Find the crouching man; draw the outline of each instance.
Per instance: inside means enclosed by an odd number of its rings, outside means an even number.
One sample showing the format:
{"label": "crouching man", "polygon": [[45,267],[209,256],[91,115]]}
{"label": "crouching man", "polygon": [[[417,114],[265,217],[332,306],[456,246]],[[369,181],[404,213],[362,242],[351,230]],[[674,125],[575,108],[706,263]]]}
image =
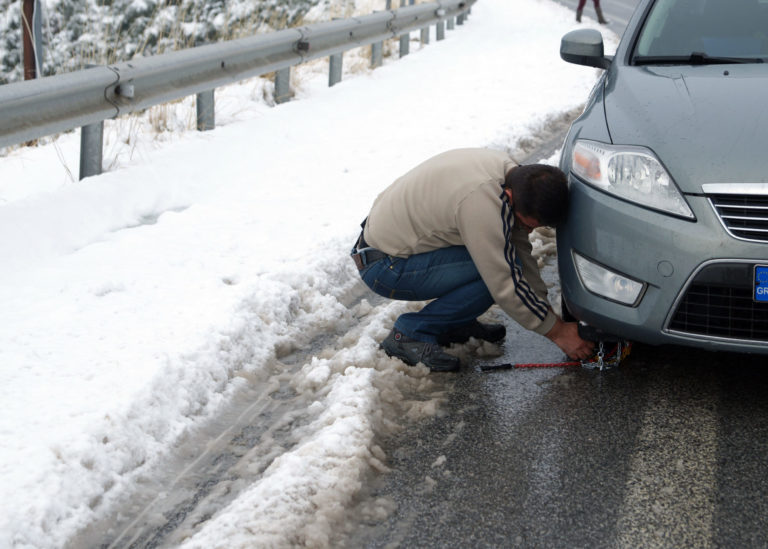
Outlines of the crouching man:
{"label": "crouching man", "polygon": [[482,324],[476,319],[495,303],[523,327],[548,337],[573,359],[589,358],[594,344],[579,338],[576,323],[563,322],[548,303],[546,286],[541,278],[527,235],[538,226],[557,226],[567,213],[568,193],[565,175],[557,168],[545,165],[517,165],[506,153],[485,149],[458,149],[444,152],[425,161],[396,180],[376,198],[351,254],[363,280],[375,293],[396,300],[432,300],[419,311],[402,314],[381,346],[389,356],[394,356],[411,365],[421,362],[434,371],[454,371],[459,369],[459,359],[445,352],[443,346],[467,341],[471,337],[493,342],[502,341],[506,335],[504,325]]}

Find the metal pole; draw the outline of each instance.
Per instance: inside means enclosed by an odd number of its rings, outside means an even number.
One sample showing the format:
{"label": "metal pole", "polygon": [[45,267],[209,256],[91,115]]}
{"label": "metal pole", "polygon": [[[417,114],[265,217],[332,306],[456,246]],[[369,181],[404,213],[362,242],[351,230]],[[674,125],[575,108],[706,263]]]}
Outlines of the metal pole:
{"label": "metal pole", "polygon": [[376,68],[382,66],[383,48],[383,42],[376,42],[371,45],[371,68]]}
{"label": "metal pole", "polygon": [[215,128],[215,107],[214,90],[207,90],[209,91],[199,92],[196,96],[197,126],[197,131],[207,131]]}
{"label": "metal pole", "polygon": [[[409,33],[404,34],[406,35],[401,35],[400,38],[399,55],[401,58],[409,54],[409,45],[410,37]],[[406,0],[400,0],[400,7],[406,6]]]}
{"label": "metal pole", "polygon": [[343,53],[338,53],[330,56],[329,71],[329,87],[334,85],[341,81],[342,77]]}
{"label": "metal pole", "polygon": [[447,20],[447,29],[449,30],[453,30],[454,28],[454,17],[449,17]]}
{"label": "metal pole", "polygon": [[79,179],[81,180],[90,176],[102,174],[103,129],[104,121],[81,127],[80,164],[79,169]]}
{"label": "metal pole", "polygon": [[274,93],[274,98],[276,103],[279,104],[290,101],[290,66],[275,72],[274,86],[275,84]]}
{"label": "metal pole", "polygon": [[443,40],[445,37],[445,22],[441,20],[436,25],[436,40]]}
{"label": "metal pole", "polygon": [[422,45],[426,45],[429,44],[429,35],[430,37],[429,27],[425,27],[420,30],[420,41]]}

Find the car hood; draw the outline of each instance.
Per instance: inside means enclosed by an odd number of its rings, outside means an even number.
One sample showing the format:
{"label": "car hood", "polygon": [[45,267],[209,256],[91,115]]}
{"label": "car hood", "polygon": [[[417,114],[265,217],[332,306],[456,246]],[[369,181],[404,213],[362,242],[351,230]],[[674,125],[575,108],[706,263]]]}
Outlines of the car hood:
{"label": "car hood", "polygon": [[606,80],[605,110],[607,126],[614,144],[640,145],[648,147],[654,151],[683,192],[700,194],[702,183],[737,183],[768,182],[768,157],[765,152],[768,141],[768,104],[765,99],[768,86],[768,65],[711,65],[709,66],[621,67]]}

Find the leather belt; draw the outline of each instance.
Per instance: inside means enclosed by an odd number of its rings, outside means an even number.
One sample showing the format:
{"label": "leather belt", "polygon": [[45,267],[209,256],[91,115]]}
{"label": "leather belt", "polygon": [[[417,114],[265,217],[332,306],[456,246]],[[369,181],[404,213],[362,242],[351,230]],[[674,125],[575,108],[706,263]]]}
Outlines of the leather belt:
{"label": "leather belt", "polygon": [[359,271],[368,265],[369,265],[388,256],[384,252],[371,248],[357,250],[351,254],[351,256]]}
{"label": "leather belt", "polygon": [[360,270],[373,263],[388,256],[388,254],[374,248],[368,246],[363,237],[362,231],[351,253],[351,256],[359,271]]}

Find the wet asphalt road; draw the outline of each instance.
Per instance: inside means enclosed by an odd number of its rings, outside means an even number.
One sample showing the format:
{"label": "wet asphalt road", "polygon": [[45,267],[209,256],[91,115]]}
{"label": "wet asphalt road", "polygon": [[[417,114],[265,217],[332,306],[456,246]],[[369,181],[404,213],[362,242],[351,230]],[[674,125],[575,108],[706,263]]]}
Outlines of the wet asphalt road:
{"label": "wet asphalt road", "polygon": [[[581,368],[523,369],[481,373],[479,360],[457,374],[438,374],[452,391],[442,414],[390,440],[385,447],[392,472],[376,480],[371,496],[394,502],[395,511],[383,522],[361,524],[348,539],[349,547],[733,547],[768,547],[768,359],[755,357],[638,345],[619,368],[603,372]],[[524,333],[509,334],[504,361],[554,360],[561,358],[556,351],[543,346]]]}

